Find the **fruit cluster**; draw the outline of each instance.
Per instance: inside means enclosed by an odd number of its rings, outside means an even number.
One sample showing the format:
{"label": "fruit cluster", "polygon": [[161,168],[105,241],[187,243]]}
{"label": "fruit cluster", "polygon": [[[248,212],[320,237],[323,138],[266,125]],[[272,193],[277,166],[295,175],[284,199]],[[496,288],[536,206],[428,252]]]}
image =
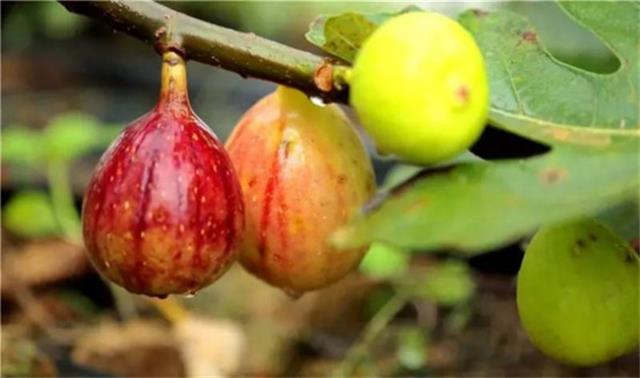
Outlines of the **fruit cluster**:
{"label": "fruit cluster", "polygon": [[90,182],[83,206],[83,233],[89,257],[95,268],[112,281],[134,293],[162,297],[172,294],[194,293],[219,278],[237,258],[249,270],[266,281],[294,295],[331,284],[357,267],[366,250],[360,249],[338,251],[328,242],[331,233],[349,220],[375,192],[375,181],[371,164],[364,146],[346,116],[336,105],[316,106],[301,92],[283,87],[260,101],[241,119],[225,148],[205,124],[193,112],[188,99],[185,61],[176,52],[168,51],[163,55],[160,99],[155,108],[129,125],[103,155]]}
{"label": "fruit cluster", "polygon": [[[195,292],[220,277],[237,257],[250,272],[293,295],[330,285],[357,267],[366,249],[338,250],[329,242],[331,234],[350,219],[375,192],[375,179],[368,154],[348,118],[336,105],[317,106],[295,89],[280,87],[253,106],[239,122],[225,148],[191,108],[188,99],[185,60],[176,52],[166,51],[163,56],[160,100],[154,109],[129,125],[103,156],[91,180],[83,208],[83,235],[91,262],[105,277],[135,293],[157,296]],[[456,22],[434,13],[418,12],[400,16],[383,25],[371,36],[359,54],[353,69],[351,102],[363,124],[382,152],[393,153],[407,161],[430,164],[453,156],[468,147],[480,133],[486,117],[488,99],[486,78],[481,55],[471,36]],[[428,41],[406,38],[407,33],[424,35]],[[395,54],[383,53],[388,45],[395,46]]]}

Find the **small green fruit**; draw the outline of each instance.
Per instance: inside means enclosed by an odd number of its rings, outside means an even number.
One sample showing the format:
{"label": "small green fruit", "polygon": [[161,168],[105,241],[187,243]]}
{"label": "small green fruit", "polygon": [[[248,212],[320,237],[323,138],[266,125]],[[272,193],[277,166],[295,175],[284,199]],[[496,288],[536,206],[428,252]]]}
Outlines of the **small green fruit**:
{"label": "small green fruit", "polygon": [[393,18],[381,25],[365,42],[356,57],[351,78],[350,101],[357,112],[362,124],[375,141],[380,152],[394,154],[405,161],[420,164],[431,164],[453,157],[468,148],[479,136],[485,125],[489,103],[488,84],[482,55],[472,36],[457,22],[440,14],[429,12],[411,12]]}
{"label": "small green fruit", "polygon": [[597,222],[589,220],[544,228],[535,235],[526,251],[518,278],[517,303],[522,324],[530,339],[542,352],[558,360],[577,365],[593,365],[610,360],[632,350],[638,344],[639,332],[639,261],[637,255],[628,244],[612,231]]}

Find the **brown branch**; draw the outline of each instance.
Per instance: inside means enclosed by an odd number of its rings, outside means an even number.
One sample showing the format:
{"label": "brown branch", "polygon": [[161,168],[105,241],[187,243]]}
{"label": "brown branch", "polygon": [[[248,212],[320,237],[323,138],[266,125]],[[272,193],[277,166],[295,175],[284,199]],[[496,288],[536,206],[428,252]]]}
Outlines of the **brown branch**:
{"label": "brown branch", "polygon": [[100,0],[102,1],[59,1],[67,10],[99,20],[109,26],[155,46],[161,51],[168,48],[179,50],[187,58],[236,72],[245,77],[252,77],[271,81],[300,89],[309,95],[321,97],[326,100],[346,103],[348,97],[344,77],[347,67],[333,64],[322,57],[300,50],[292,48],[250,33],[244,33],[218,26],[189,16],[148,0],[144,1]]}

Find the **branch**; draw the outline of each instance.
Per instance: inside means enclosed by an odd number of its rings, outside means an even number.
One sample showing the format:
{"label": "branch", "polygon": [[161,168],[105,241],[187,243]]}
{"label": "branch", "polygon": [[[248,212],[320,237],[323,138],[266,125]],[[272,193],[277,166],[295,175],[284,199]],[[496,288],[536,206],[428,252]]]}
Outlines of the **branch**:
{"label": "branch", "polygon": [[320,97],[327,101],[333,101],[346,103],[348,98],[346,82],[344,78],[348,67],[331,63],[325,58],[263,38],[251,33],[244,33],[218,26],[189,16],[148,0],[142,1],[103,0],[97,1],[71,1],[59,1],[68,11],[88,16],[101,21],[109,26],[155,46],[160,52],[168,48],[178,50],[187,58],[236,72],[245,77],[252,77],[272,81],[299,89],[310,95]]}

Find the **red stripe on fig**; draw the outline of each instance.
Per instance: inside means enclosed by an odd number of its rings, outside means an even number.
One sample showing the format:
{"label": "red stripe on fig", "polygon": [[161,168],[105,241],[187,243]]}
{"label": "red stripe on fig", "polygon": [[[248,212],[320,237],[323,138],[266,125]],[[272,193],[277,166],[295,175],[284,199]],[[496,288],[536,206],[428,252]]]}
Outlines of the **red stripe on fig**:
{"label": "red stripe on fig", "polygon": [[244,197],[247,225],[241,247],[240,260],[247,269],[262,279],[294,295],[332,284],[357,267],[366,249],[336,250],[329,242],[330,235],[349,220],[374,193],[375,183],[371,162],[361,141],[342,111],[336,105],[316,106],[302,92],[280,86],[277,91],[265,97],[252,107],[239,122],[226,146],[238,173]]}
{"label": "red stripe on fig", "polygon": [[229,157],[218,139],[193,112],[188,99],[185,61],[178,55],[170,51],[163,56],[161,99],[153,110],[130,124],[103,155],[89,184],[83,207],[83,234],[89,257],[95,268],[109,279],[135,293],[161,297],[171,294],[193,293],[211,283],[224,273],[235,259],[238,241],[244,225],[242,199],[239,185]]}

